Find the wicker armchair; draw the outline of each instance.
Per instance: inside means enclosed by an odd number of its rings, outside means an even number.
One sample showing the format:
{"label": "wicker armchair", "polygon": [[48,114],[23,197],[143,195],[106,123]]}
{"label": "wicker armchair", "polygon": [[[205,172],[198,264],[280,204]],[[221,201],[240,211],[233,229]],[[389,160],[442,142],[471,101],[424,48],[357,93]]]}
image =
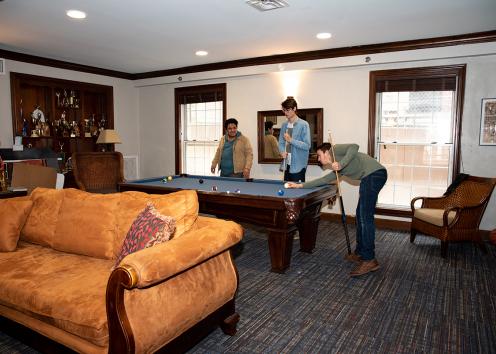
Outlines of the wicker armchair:
{"label": "wicker armchair", "polygon": [[123,155],[119,152],[76,152],[72,154],[72,163],[74,178],[78,188],[89,192],[104,193],[118,192],[118,183],[124,182],[123,165]]}
{"label": "wicker armchair", "polygon": [[[493,190],[496,184],[496,178],[489,178],[470,176],[462,182],[450,193],[446,196],[436,198],[424,197],[416,197],[411,202],[412,216],[410,242],[414,242],[417,232],[438,238],[441,242],[441,253],[442,257],[446,257],[449,242],[458,241],[471,241],[475,242],[484,250],[486,250],[481,238],[479,230],[479,225]],[[422,203],[420,208],[415,208],[415,202],[422,199]]]}

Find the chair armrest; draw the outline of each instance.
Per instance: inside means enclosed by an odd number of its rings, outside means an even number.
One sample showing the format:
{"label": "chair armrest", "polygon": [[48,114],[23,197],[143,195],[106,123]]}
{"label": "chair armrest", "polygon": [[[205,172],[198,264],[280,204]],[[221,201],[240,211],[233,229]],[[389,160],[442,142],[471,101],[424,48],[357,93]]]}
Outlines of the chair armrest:
{"label": "chair armrest", "polygon": [[241,226],[234,222],[211,218],[199,217],[193,228],[176,239],[138,251],[125,257],[118,268],[121,266],[136,275],[134,287],[142,288],[149,286],[167,279],[199,264],[227,250],[239,242],[242,238],[243,234],[243,230]]}
{"label": "chair armrest", "polygon": [[[482,217],[483,210],[479,210],[484,206],[485,202],[484,202],[473,205],[469,205],[461,207],[453,207],[446,209],[443,215],[443,219],[444,225],[446,225],[450,228],[455,226],[464,228],[465,227],[469,227],[469,228],[477,226],[480,221]],[[447,214],[451,211],[456,211],[456,215],[451,224],[447,225]]]}
{"label": "chair armrest", "polygon": [[411,200],[411,205],[412,213],[415,209],[414,208],[414,204],[417,200],[422,199],[422,203],[421,207],[423,208],[444,209],[449,206],[449,199],[445,196],[441,196],[443,197],[417,197]]}

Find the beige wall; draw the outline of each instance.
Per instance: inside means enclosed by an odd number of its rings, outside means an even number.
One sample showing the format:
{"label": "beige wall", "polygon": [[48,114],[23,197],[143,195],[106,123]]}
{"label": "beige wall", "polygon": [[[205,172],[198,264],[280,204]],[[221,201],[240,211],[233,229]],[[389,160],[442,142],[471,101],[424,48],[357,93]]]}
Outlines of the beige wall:
{"label": "beige wall", "polygon": [[[6,60],[7,75],[0,75],[0,147],[12,147],[12,133],[10,87],[10,71],[114,86],[114,115],[115,125],[124,143],[116,148],[126,155],[139,155],[140,177],[149,177],[172,174],[175,168],[174,151],[174,87],[227,82],[227,114],[240,120],[240,130],[250,138],[255,150],[255,162],[252,172],[253,178],[281,178],[277,165],[259,165],[256,147],[257,139],[256,123],[257,111],[279,109],[279,103],[288,95],[295,96],[300,106],[308,108],[324,107],[324,132],[331,131],[336,143],[354,142],[359,144],[361,151],[366,152],[368,140],[368,97],[369,71],[374,70],[456,64],[467,64],[467,74],[464,110],[462,121],[462,172],[482,176],[495,176],[496,146],[478,146],[481,97],[496,97],[496,43],[481,44],[372,55],[370,63],[365,64],[365,56],[361,56],[223,70],[182,75],[182,82],[176,77],[168,77],[131,81],[46,67]],[[358,188],[344,182],[343,187],[344,203],[348,215],[355,215],[355,208],[358,198]],[[485,229],[496,229],[496,193],[492,198],[481,225]],[[307,175],[307,179],[318,177],[322,172],[318,167],[310,166]],[[335,209],[330,211],[336,213],[340,210]]]}
{"label": "beige wall", "polygon": [[[482,176],[496,176],[496,147],[480,147],[478,143],[481,97],[496,97],[496,44],[491,43],[483,45],[474,45],[372,55],[370,64],[365,64],[364,56],[284,64],[284,71],[277,65],[271,65],[183,75],[181,83],[176,76],[137,81],[140,93],[140,115],[142,122],[140,137],[141,163],[141,176],[146,177],[165,175],[174,171],[174,105],[174,87],[198,85],[227,82],[227,117],[237,117],[240,123],[239,128],[252,141],[256,162],[258,158],[256,148],[257,140],[256,122],[257,111],[279,109],[281,101],[288,95],[295,95],[300,107],[311,108],[324,107],[324,132],[331,130],[335,143],[358,142],[361,151],[367,152],[368,134],[369,72],[375,70],[457,64],[467,64],[466,92],[462,122],[462,172]],[[358,188],[344,182],[343,191],[345,208],[348,215],[355,215],[355,209],[358,198]],[[255,163],[252,170],[252,177],[277,179],[281,176],[277,165],[260,165]],[[496,228],[496,192],[480,225],[485,229]],[[323,173],[317,166],[310,166],[307,175],[307,179],[318,177]],[[339,213],[337,207],[329,212]]]}
{"label": "beige wall", "polygon": [[139,155],[138,93],[131,80],[127,80],[54,68],[14,61],[10,60],[6,60],[5,66],[6,70],[6,75],[0,75],[0,147],[4,148],[13,146],[12,125],[12,117],[10,83],[10,72],[16,72],[56,78],[113,86],[114,102],[114,125],[116,129],[121,137],[123,144],[116,145],[116,150],[120,151],[125,155]]}

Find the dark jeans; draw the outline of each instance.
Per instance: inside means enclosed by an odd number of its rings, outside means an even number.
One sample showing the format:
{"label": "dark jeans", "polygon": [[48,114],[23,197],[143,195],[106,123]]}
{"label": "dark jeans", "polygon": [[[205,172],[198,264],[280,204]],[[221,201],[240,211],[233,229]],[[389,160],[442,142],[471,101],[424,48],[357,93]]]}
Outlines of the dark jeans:
{"label": "dark jeans", "polygon": [[387,180],[387,171],[384,169],[380,169],[363,178],[360,183],[359,192],[359,199],[356,211],[356,223],[357,227],[356,240],[356,248],[355,253],[359,255],[365,261],[373,260],[375,257],[375,225],[374,220],[375,208],[380,190],[383,188]]}
{"label": "dark jeans", "polygon": [[305,182],[305,180],[306,168],[304,168],[298,172],[296,173],[289,173],[290,167],[288,164],[287,167],[284,173],[284,181],[299,182]]}

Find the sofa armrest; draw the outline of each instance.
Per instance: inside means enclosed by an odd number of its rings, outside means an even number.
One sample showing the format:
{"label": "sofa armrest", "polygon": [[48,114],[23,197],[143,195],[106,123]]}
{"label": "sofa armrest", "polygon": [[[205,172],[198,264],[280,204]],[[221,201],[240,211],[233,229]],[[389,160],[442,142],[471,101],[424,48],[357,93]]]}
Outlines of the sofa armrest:
{"label": "sofa armrest", "polygon": [[177,238],[162,244],[153,246],[126,256],[121,263],[111,274],[107,285],[106,298],[107,315],[110,339],[109,346],[109,353],[135,353],[135,338],[126,311],[124,303],[124,290],[128,289],[149,287],[175,276],[224,252],[241,240],[243,235],[243,230],[241,226],[231,221],[203,217],[199,217],[190,230]]}
{"label": "sofa armrest", "polygon": [[167,279],[211,258],[223,252],[239,242],[242,238],[243,234],[243,230],[241,226],[234,222],[211,218],[199,217],[195,225],[188,231],[179,237],[162,244],[154,246],[126,256],[120,264],[128,270],[135,273],[136,277],[134,286],[140,288],[149,286]]}

